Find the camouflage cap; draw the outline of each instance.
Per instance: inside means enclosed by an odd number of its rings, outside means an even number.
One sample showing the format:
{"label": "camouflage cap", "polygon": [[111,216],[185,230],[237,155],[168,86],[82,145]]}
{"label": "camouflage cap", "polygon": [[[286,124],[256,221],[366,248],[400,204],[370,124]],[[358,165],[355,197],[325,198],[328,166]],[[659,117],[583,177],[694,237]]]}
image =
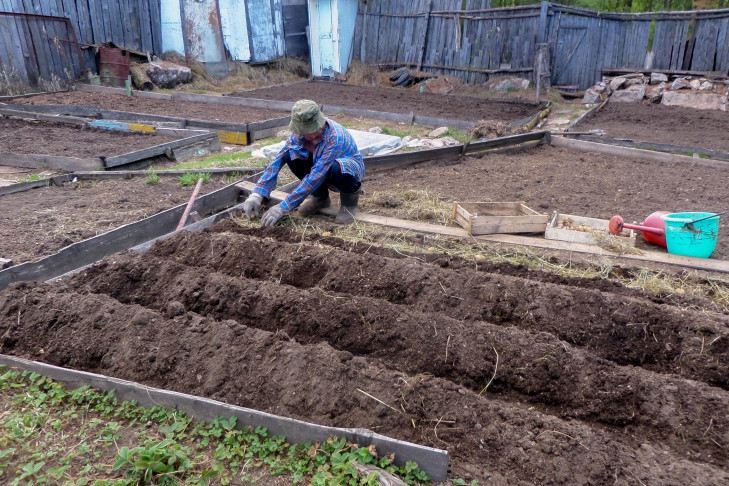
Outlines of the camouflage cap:
{"label": "camouflage cap", "polygon": [[292,109],[289,127],[292,132],[298,135],[304,135],[316,132],[320,129],[324,127],[326,120],[324,116],[321,112],[316,102],[304,99],[296,102]]}

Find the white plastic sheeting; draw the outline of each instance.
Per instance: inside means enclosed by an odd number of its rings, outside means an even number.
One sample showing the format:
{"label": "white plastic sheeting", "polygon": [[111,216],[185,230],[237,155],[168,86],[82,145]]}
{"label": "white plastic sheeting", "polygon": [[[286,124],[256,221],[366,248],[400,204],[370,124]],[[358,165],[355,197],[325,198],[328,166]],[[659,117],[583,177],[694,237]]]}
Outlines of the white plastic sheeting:
{"label": "white plastic sheeting", "polygon": [[[356,130],[348,130],[353,137],[362,156],[381,155],[395,151],[403,145],[400,137],[382,134],[379,134]],[[273,159],[285,145],[285,141],[283,141],[272,145],[266,146],[252,152],[252,157],[269,158]]]}

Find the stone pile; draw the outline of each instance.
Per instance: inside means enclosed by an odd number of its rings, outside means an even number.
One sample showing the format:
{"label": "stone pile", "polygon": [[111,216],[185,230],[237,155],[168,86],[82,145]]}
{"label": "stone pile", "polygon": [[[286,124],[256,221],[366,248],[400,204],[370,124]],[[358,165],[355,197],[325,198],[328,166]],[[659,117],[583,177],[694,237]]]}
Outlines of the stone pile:
{"label": "stone pile", "polygon": [[615,77],[604,77],[603,80],[585,91],[583,99],[584,104],[601,103],[609,98],[611,102],[644,103],[659,103],[670,106],[679,106],[703,109],[728,110],[729,79],[713,80],[698,76],[671,76],[671,80],[666,74],[655,72],[648,76],[641,73],[628,74]]}

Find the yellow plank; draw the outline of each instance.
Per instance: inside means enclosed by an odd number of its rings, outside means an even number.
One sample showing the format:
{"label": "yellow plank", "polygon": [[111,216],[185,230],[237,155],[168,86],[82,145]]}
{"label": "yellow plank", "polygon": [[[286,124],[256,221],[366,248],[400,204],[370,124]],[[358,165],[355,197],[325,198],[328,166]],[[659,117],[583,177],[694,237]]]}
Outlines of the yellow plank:
{"label": "yellow plank", "polygon": [[152,125],[129,123],[129,127],[132,132],[149,133],[155,133],[155,127]]}
{"label": "yellow plank", "polygon": [[246,133],[239,132],[223,131],[218,131],[218,136],[221,143],[235,144],[240,145],[248,145],[248,138]]}

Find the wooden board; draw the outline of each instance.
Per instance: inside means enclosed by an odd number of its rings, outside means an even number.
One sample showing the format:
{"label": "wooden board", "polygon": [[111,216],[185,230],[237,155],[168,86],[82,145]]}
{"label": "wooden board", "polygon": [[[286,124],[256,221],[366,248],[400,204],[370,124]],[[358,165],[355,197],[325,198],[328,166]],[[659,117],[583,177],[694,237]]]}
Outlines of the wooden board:
{"label": "wooden board", "polygon": [[566,147],[574,150],[609,154],[618,156],[631,158],[637,160],[666,163],[687,163],[712,167],[726,168],[729,164],[727,161],[697,158],[639,149],[611,145],[580,140],[575,140],[564,137],[552,137],[551,145],[562,147]]}
{"label": "wooden board", "polygon": [[[605,258],[649,262],[672,265],[699,270],[729,274],[729,261],[712,260],[645,251],[641,254],[618,254],[594,245],[551,240],[540,237],[506,234],[497,234],[473,236],[464,229],[417,222],[357,212],[354,216],[356,220],[399,229],[416,231],[455,237],[511,246],[527,246],[550,250],[589,254]],[[254,177],[235,185],[244,194],[249,195],[255,186]],[[270,199],[273,204],[279,203],[289,195],[285,192],[277,190],[271,192]],[[321,213],[332,215],[336,214],[336,209],[329,208]]]}
{"label": "wooden board", "polygon": [[[57,277],[78,268],[95,262],[107,255],[130,248],[160,236],[174,231],[187,205],[183,204],[138,221],[125,225],[89,239],[65,247],[54,254],[34,262],[27,262],[16,265],[0,272],[0,291],[13,282],[34,280],[43,281]],[[239,190],[232,184],[217,191],[201,196],[196,200],[192,209],[203,215],[213,214],[236,204]],[[250,178],[255,181],[258,174]]]}
{"label": "wooden board", "polygon": [[4,165],[8,165],[17,167],[40,168],[48,168],[72,171],[77,170],[92,170],[102,168],[101,159],[97,158],[80,158],[60,156],[19,154],[7,153],[0,153],[0,160],[2,160]]}
{"label": "wooden board", "polygon": [[[611,235],[608,230],[608,220],[565,214],[560,214],[555,212],[550,219],[545,232],[545,238],[549,239],[588,244],[597,244],[604,246],[614,243],[621,245],[635,246],[636,235],[633,230],[624,230],[622,234],[618,235]],[[580,225],[586,225],[587,231],[580,231],[573,228]],[[565,221],[571,221],[572,224],[566,224]]]}
{"label": "wooden board", "polygon": [[540,233],[546,231],[548,216],[540,214],[520,202],[453,202],[453,219],[471,234],[476,235],[500,233]]}
{"label": "wooden board", "polygon": [[107,168],[112,167],[116,167],[143,160],[148,158],[166,154],[177,149],[200,142],[214,139],[217,141],[217,133],[206,133],[199,135],[193,136],[143,149],[125,154],[109,157],[103,157],[104,167]]}

